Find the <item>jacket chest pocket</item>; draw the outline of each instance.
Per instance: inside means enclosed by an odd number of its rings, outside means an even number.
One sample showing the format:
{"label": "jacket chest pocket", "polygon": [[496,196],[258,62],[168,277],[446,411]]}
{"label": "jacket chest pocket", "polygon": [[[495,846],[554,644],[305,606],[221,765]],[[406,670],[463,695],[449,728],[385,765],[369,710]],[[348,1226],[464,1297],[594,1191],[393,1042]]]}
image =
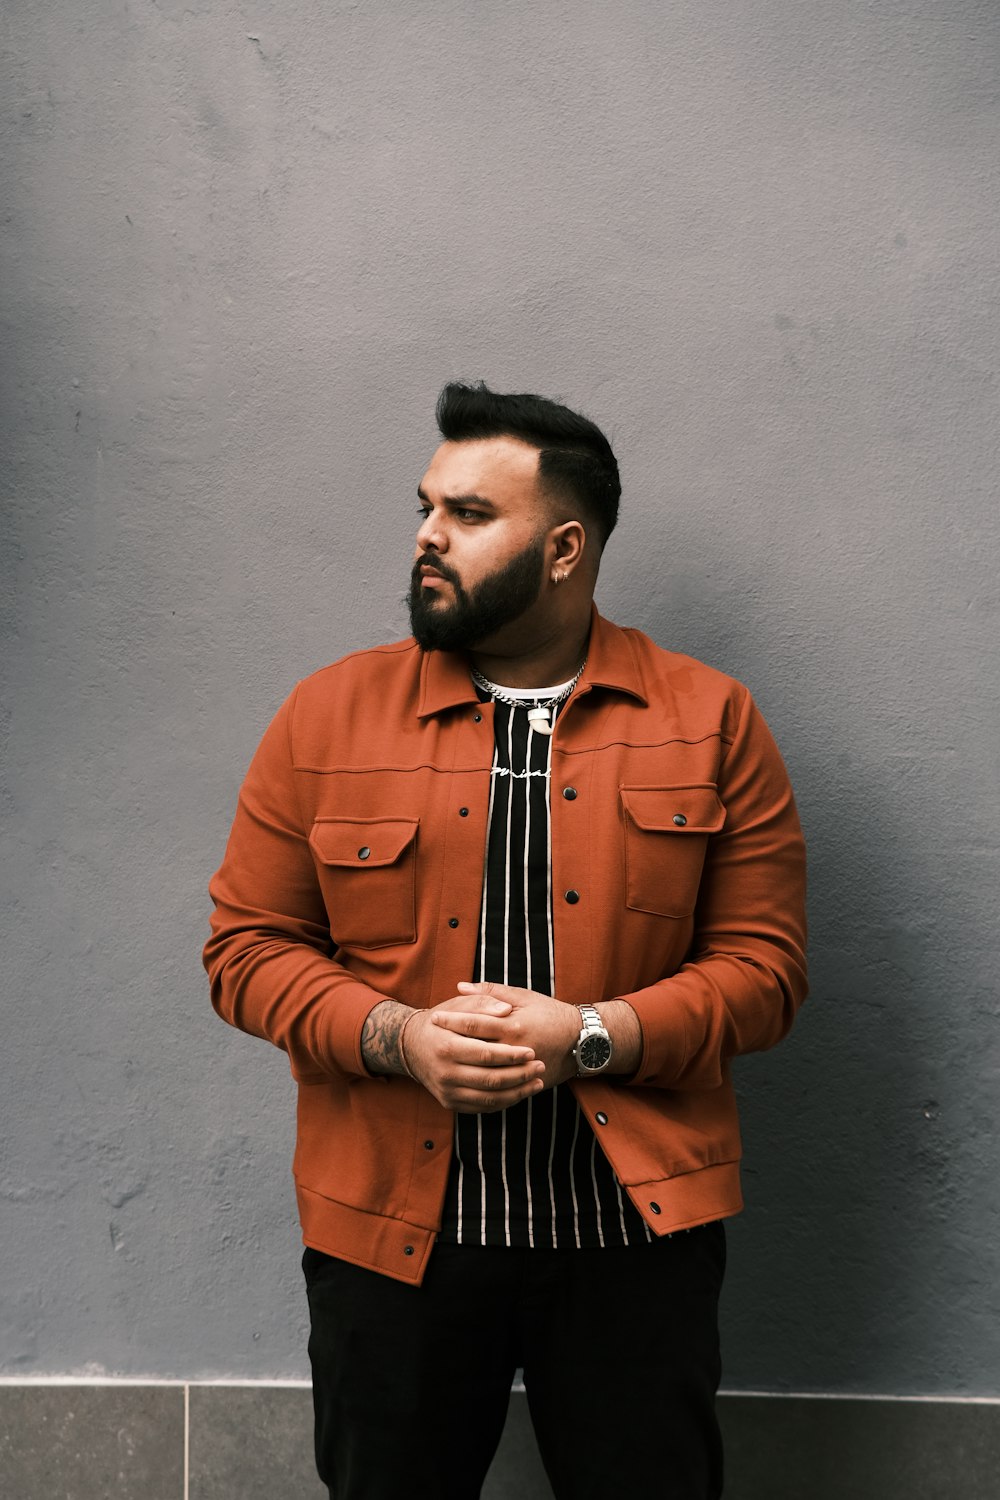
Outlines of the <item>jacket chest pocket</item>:
{"label": "jacket chest pocket", "polygon": [[714,784],[690,784],[660,787],[620,787],[620,796],[624,813],[624,825],[627,905],[632,909],[674,918],[688,917],[694,912],[710,835],[722,830],[726,814]]}
{"label": "jacket chest pocket", "polygon": [[416,941],[416,895],[415,862],[418,819],[384,819],[320,818],[313,824],[309,840],[329,918],[331,936],[336,945],[373,948]]}

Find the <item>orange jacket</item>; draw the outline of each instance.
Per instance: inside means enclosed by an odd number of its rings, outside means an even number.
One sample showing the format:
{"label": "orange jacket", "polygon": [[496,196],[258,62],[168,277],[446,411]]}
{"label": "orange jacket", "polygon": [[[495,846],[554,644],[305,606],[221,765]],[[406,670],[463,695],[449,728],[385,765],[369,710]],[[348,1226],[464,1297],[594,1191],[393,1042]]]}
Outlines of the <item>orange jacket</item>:
{"label": "orange jacket", "polygon": [[[421,1281],[440,1220],[453,1139],[453,1115],[407,1077],[371,1077],[359,1050],[363,1021],[382,998],[425,1008],[455,995],[457,981],[471,978],[476,950],[493,741],[492,704],[480,704],[461,656],[420,650],[409,640],[350,656],[301,682],[268,728],[244,782],[225,858],[210,887],[216,908],[205,955],[214,1006],[227,1021],[286,1050],[299,1091],[295,1173],[304,1240],[311,1246],[408,1282]],[[587,669],[557,722],[552,744],[551,812],[556,995],[572,1004],[624,997],[638,1013],[643,1035],[642,1065],[629,1081],[603,1077],[570,1085],[638,1210],[657,1234],[738,1212],[740,1139],[729,1062],[735,1055],[768,1047],[784,1036],[805,993],[802,837],[786,772],[768,729],[745,688],[726,676],[602,619],[595,610]]]}

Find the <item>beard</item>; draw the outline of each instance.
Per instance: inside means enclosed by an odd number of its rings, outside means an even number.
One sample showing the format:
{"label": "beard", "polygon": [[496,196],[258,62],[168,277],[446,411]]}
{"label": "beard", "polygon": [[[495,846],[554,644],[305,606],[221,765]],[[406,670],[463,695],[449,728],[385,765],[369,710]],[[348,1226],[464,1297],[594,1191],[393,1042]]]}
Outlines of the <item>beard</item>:
{"label": "beard", "polygon": [[[454,651],[472,648],[525,613],[541,592],[545,539],[540,536],[499,569],[487,575],[469,592],[464,589],[457,574],[444,562],[433,554],[420,557],[413,566],[408,602],[412,633],[421,649]],[[452,584],[454,600],[446,604],[434,591],[423,589],[420,572],[421,567],[429,567]]]}

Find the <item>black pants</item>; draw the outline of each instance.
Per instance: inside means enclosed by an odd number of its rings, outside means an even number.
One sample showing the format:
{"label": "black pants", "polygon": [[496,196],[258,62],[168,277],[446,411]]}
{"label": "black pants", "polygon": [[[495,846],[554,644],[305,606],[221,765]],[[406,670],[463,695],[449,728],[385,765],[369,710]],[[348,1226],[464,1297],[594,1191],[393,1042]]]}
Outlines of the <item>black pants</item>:
{"label": "black pants", "polygon": [[334,1500],[476,1500],[502,1434],[513,1373],[521,1365],[540,1452],[557,1500],[606,1500],[617,1496],[671,1500],[715,1500],[722,1494],[722,1454],[713,1401],[720,1377],[717,1308],[725,1261],[725,1229],[718,1223],[648,1245],[602,1250],[513,1250],[437,1245],[422,1286],[415,1288],[307,1249],[303,1258],[310,1308],[317,1467]]}

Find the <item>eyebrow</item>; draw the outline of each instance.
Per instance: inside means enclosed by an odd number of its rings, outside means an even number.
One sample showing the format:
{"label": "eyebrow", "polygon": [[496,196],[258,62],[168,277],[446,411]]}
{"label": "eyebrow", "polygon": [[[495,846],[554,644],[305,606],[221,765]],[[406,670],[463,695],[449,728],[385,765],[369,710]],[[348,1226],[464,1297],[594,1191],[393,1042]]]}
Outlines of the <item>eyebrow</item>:
{"label": "eyebrow", "polygon": [[[477,506],[495,513],[497,508],[493,502],[484,496],[474,494],[446,495],[442,496],[443,503],[453,507]],[[430,503],[430,498],[421,486],[418,486],[417,493],[420,499]]]}

